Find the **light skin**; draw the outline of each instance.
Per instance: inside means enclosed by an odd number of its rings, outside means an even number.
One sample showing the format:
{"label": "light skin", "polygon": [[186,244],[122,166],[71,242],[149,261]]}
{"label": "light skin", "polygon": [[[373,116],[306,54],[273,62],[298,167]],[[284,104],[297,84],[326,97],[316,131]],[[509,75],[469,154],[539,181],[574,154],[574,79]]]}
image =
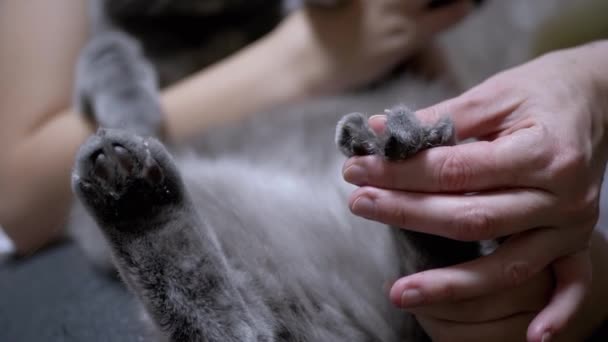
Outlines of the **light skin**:
{"label": "light skin", "polygon": [[[163,92],[162,102],[167,114],[166,131],[170,140],[181,141],[226,121],[237,120],[249,113],[329,91],[336,91],[363,83],[389,69],[392,64],[411,53],[427,38],[418,32],[437,33],[464,15],[469,9],[461,2],[441,12],[427,13],[420,2],[413,1],[395,11],[398,1],[360,1],[358,5],[333,14],[321,11],[301,11],[291,16],[272,34],[234,56],[183,81]],[[0,153],[0,221],[14,241],[20,254],[29,254],[60,235],[70,204],[69,174],[76,149],[95,128],[69,109],[74,63],[86,37],[85,2],[68,0],[48,1],[3,0],[0,4],[0,90],[0,143],[4,147]],[[481,274],[494,263],[486,260],[473,263],[462,269],[437,270],[402,281],[401,286],[418,285],[423,289],[427,305],[419,305],[413,308],[431,335],[444,331],[447,335],[471,342],[472,336],[457,335],[471,329],[461,329],[488,317],[506,317],[512,312],[524,312],[521,317],[497,320],[506,332],[525,326],[542,306],[536,301],[529,302],[526,298],[547,298],[548,271],[537,273],[542,264],[584,248],[591,223],[571,228],[555,224],[553,243],[565,236],[572,246],[559,246],[528,264],[530,280],[516,280],[524,284],[502,294],[499,300],[510,305],[495,305],[493,294],[487,294],[489,285],[503,280],[503,274],[493,274],[489,279],[478,283],[472,275]],[[497,179],[492,167],[475,169],[481,173],[465,177],[457,173],[434,177],[452,151],[462,152],[463,157],[476,161],[474,149],[467,151],[455,149],[430,151],[394,170],[386,165],[369,160],[370,178],[367,184],[409,191],[482,191],[509,183],[512,179]],[[526,126],[539,119],[502,115],[514,106],[514,100],[503,94],[502,101],[483,102],[483,91],[492,93],[492,82],[469,92],[458,100],[450,101],[420,112],[420,117],[430,121],[447,112],[454,113],[460,137],[496,135],[503,137],[501,144],[478,143],[481,156],[487,156],[492,147],[508,149],[509,144],[526,143],[518,131],[534,128]],[[518,187],[545,177],[555,186],[555,195],[564,195],[573,190],[581,205],[572,209],[591,222],[593,214],[583,214],[596,198],[598,166],[581,165],[581,156],[566,157],[566,171],[560,172],[559,162],[552,163],[554,175],[517,170]],[[459,322],[466,311],[462,310],[452,318],[451,304],[441,299],[442,278],[453,282],[452,300],[468,300],[475,309],[465,322]],[[598,297],[597,284],[607,284],[596,275],[588,300],[582,307],[594,317],[607,317],[593,303],[607,303],[606,298]],[[594,148],[602,140],[596,131],[593,139],[584,142],[571,135],[570,144],[587,146],[584,160],[597,160]],[[349,30],[336,31],[336,35],[318,34],[339,23],[344,28],[361,27],[365,33],[356,40],[341,39]],[[587,282],[583,273],[572,283],[570,295],[565,295],[566,307],[572,309],[581,297],[577,285]],[[393,212],[408,213],[380,203],[377,208],[380,220],[402,222]],[[417,174],[417,185],[388,182],[395,174]],[[571,175],[583,168],[595,172],[584,172],[588,192],[579,190]],[[558,327],[572,315],[570,309],[564,318],[548,307],[545,322],[557,317]],[[238,88],[256,92],[240,101],[231,101]],[[520,154],[508,161],[517,167],[532,162]],[[468,238],[464,232],[459,237],[466,239],[492,234],[477,231],[473,225]],[[598,117],[588,116],[585,122],[575,122],[575,127],[588,127]],[[580,253],[570,262],[585,264],[586,254]],[[593,261],[608,259],[606,255],[591,253]],[[268,52],[276,54],[272,65],[265,63]],[[524,219],[516,231],[525,233],[528,221]],[[542,89],[560,79],[555,76],[538,88]],[[515,202],[528,193],[524,191],[510,198]],[[503,226],[497,235],[516,232]],[[365,194],[379,189],[364,188],[357,194]],[[489,334],[496,332],[496,325],[487,324]],[[553,219],[559,223],[561,211],[555,210]],[[529,238],[518,244],[531,245],[533,239]],[[510,256],[507,250],[500,258],[508,261]],[[556,131],[563,137],[572,130]],[[539,146],[532,139],[525,146]],[[581,104],[574,99],[569,108]],[[400,196],[390,192],[379,192],[389,196]],[[597,57],[585,67],[596,65]],[[432,175],[421,182],[420,175]],[[543,222],[534,222],[532,226],[544,226]],[[533,328],[531,338],[539,338]],[[258,87],[260,80],[264,80],[265,87]],[[589,199],[580,193],[590,193]],[[447,236],[452,232],[437,232]],[[227,77],[238,73],[239,78]],[[546,228],[543,235],[551,236]],[[335,63],[347,59],[349,63]],[[353,43],[342,46],[335,43]]]}
{"label": "light skin", "polygon": [[[424,1],[379,0],[356,0],[350,5],[333,11],[313,10],[300,10],[289,16],[271,33],[232,56],[195,74],[162,91],[161,102],[166,114],[164,131],[168,140],[179,143],[215,127],[276,106],[360,85],[379,76],[398,62],[414,53],[430,35],[421,36],[420,32],[436,33],[448,27],[465,15],[469,8],[468,1],[457,1],[454,5],[431,12],[426,9]],[[87,37],[86,2],[72,0],[40,1],[1,0],[0,5],[0,84],[0,166],[0,223],[14,242],[19,255],[29,255],[62,235],[72,198],[69,182],[69,175],[77,148],[97,128],[70,108],[75,63]],[[338,21],[347,28],[330,35],[320,34],[333,27]],[[352,32],[354,28],[362,34],[352,39]],[[234,94],[241,94],[236,102]]]}
{"label": "light skin", "polygon": [[[419,321],[435,342],[451,341],[458,342],[466,342],[503,341],[508,342],[525,340],[527,327],[534,318],[545,306],[551,297],[554,283],[552,273],[548,269],[541,272],[519,286],[463,301],[449,301],[410,309],[417,317]],[[608,267],[608,244],[605,237],[596,232],[592,237],[590,248],[592,265],[595,272],[592,285],[578,313],[561,333],[553,337],[550,341],[582,341],[592,333],[600,324],[608,319],[608,294],[605,290],[608,285],[608,276],[604,270]]]}
{"label": "light skin", "polygon": [[[593,229],[598,217],[599,195],[608,153],[608,100],[608,74],[602,72],[608,53],[608,41],[550,54],[497,75],[457,97],[417,112],[422,122],[432,122],[445,115],[453,118],[459,140],[475,138],[480,140],[456,146],[431,149],[401,163],[387,163],[375,157],[352,158],[343,166],[346,181],[362,186],[351,195],[350,206],[355,214],[401,227],[461,240],[479,240],[510,236],[495,253],[464,264],[423,272],[398,280],[391,289],[391,298],[395,304],[408,309],[479,298],[522,285],[550,267],[555,277],[556,284],[548,303],[532,320],[527,330],[527,341],[557,338],[575,316],[591,286],[592,264],[589,249]],[[370,125],[379,132],[383,129],[383,116],[370,119]],[[521,317],[518,324],[529,321]]]}

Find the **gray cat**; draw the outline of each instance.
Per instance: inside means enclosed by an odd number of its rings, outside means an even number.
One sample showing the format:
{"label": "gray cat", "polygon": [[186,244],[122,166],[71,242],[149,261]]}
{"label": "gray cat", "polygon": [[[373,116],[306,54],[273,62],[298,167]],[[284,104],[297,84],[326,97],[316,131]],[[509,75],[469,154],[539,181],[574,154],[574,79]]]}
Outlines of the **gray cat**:
{"label": "gray cat", "polygon": [[457,263],[479,255],[479,246],[393,228],[352,216],[345,203],[351,187],[341,180],[339,169],[344,160],[333,143],[347,156],[377,154],[397,162],[426,148],[454,143],[453,128],[445,119],[433,127],[423,127],[406,107],[398,106],[388,111],[387,133],[379,136],[370,131],[364,114],[351,114],[341,118],[336,131],[335,124],[344,114],[355,110],[377,112],[387,103],[410,100],[422,105],[453,94],[454,90],[441,80],[431,83],[406,76],[373,90],[319,100],[307,104],[260,115],[209,134],[188,146],[166,146],[156,139],[163,114],[158,102],[158,87],[188,74],[181,70],[163,78],[163,64],[180,57],[158,56],[160,50],[117,29],[120,16],[156,21],[170,13],[209,13],[210,9],[238,7],[239,1],[98,1],[106,16],[97,14],[99,28],[83,52],[78,67],[76,102],[82,111],[103,128],[79,149],[71,185],[87,214],[78,205],[74,210],[73,230],[90,255],[103,265],[109,253],[124,282],[138,297],[163,338],[176,341],[421,341],[427,338],[410,315],[394,308],[388,299],[386,286],[400,276],[424,269]]}

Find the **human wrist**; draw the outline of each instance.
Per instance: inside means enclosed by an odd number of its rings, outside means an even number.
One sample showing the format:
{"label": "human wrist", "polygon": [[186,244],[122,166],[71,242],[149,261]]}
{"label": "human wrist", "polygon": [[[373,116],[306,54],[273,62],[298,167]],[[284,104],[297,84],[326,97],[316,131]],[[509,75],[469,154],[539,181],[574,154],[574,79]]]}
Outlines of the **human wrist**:
{"label": "human wrist", "polygon": [[[233,55],[188,77],[164,90],[162,94],[162,103],[166,113],[165,132],[169,140],[175,142],[186,141],[213,127],[244,118],[251,114],[264,111],[302,99],[306,95],[295,62],[288,37],[279,25],[276,29]],[[239,101],[234,101],[235,95],[239,95]],[[221,110],[222,115],[217,114]]]}
{"label": "human wrist", "polygon": [[608,66],[608,40],[591,43],[572,48],[549,53],[541,58],[549,61],[549,65],[554,65],[555,75],[572,86],[570,93],[578,97],[578,102],[585,105],[579,109],[584,111],[578,114],[586,113],[590,115],[590,124],[591,131],[589,136],[593,142],[594,146],[606,146],[608,142],[608,73],[602,71]]}
{"label": "human wrist", "polygon": [[576,54],[577,65],[580,65],[580,69],[584,71],[589,82],[591,96],[596,102],[593,107],[599,111],[601,116],[604,129],[608,129],[608,40],[603,40],[583,45],[572,50],[572,54]]}

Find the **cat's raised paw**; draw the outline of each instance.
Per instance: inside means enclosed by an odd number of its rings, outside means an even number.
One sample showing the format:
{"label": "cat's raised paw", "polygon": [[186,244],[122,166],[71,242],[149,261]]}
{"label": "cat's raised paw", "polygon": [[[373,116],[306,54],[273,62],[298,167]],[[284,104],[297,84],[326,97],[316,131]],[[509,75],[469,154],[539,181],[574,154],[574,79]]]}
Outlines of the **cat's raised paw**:
{"label": "cat's raised paw", "polygon": [[181,199],[183,191],[180,178],[172,160],[160,142],[152,138],[144,138],[125,131],[100,129],[97,134],[91,137],[81,148],[78,154],[72,177],[72,187],[77,196],[97,219],[106,222],[120,223],[135,220],[140,217],[149,217],[160,211],[164,206],[177,204]]}
{"label": "cat's raised paw", "polygon": [[421,124],[413,111],[404,106],[400,105],[385,111],[386,117],[386,124],[382,132],[376,133],[368,126],[368,118],[360,113],[353,113],[345,115],[338,123],[336,131],[336,143],[342,153],[348,157],[366,155],[379,155],[389,160],[404,160],[425,149],[438,146],[453,145],[455,141],[455,135],[453,123],[449,118],[442,118],[437,123],[430,125]]}
{"label": "cat's raised paw", "polygon": [[82,113],[101,127],[125,129],[140,135],[155,136],[161,133],[162,120],[164,115],[158,99],[159,95],[156,71],[146,58],[138,41],[121,32],[114,31],[97,35],[88,43],[82,51],[77,64],[75,93],[74,100],[78,111]]}

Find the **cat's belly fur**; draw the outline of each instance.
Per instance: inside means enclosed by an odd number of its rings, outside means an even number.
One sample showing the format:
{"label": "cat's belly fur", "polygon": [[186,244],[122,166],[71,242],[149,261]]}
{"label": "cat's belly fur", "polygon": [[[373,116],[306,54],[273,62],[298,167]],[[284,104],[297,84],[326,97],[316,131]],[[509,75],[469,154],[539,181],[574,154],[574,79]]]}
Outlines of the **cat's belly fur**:
{"label": "cat's belly fur", "polygon": [[394,308],[389,302],[387,294],[388,287],[403,271],[403,261],[393,234],[386,226],[353,216],[348,210],[346,196],[351,187],[339,178],[339,161],[335,162],[334,172],[315,179],[277,167],[269,167],[232,159],[209,160],[190,158],[179,165],[193,201],[198,204],[199,214],[214,231],[231,270],[231,277],[247,304],[257,315],[278,318],[291,336],[287,341],[305,337],[312,341],[370,341],[400,341],[411,320],[407,314]]}

